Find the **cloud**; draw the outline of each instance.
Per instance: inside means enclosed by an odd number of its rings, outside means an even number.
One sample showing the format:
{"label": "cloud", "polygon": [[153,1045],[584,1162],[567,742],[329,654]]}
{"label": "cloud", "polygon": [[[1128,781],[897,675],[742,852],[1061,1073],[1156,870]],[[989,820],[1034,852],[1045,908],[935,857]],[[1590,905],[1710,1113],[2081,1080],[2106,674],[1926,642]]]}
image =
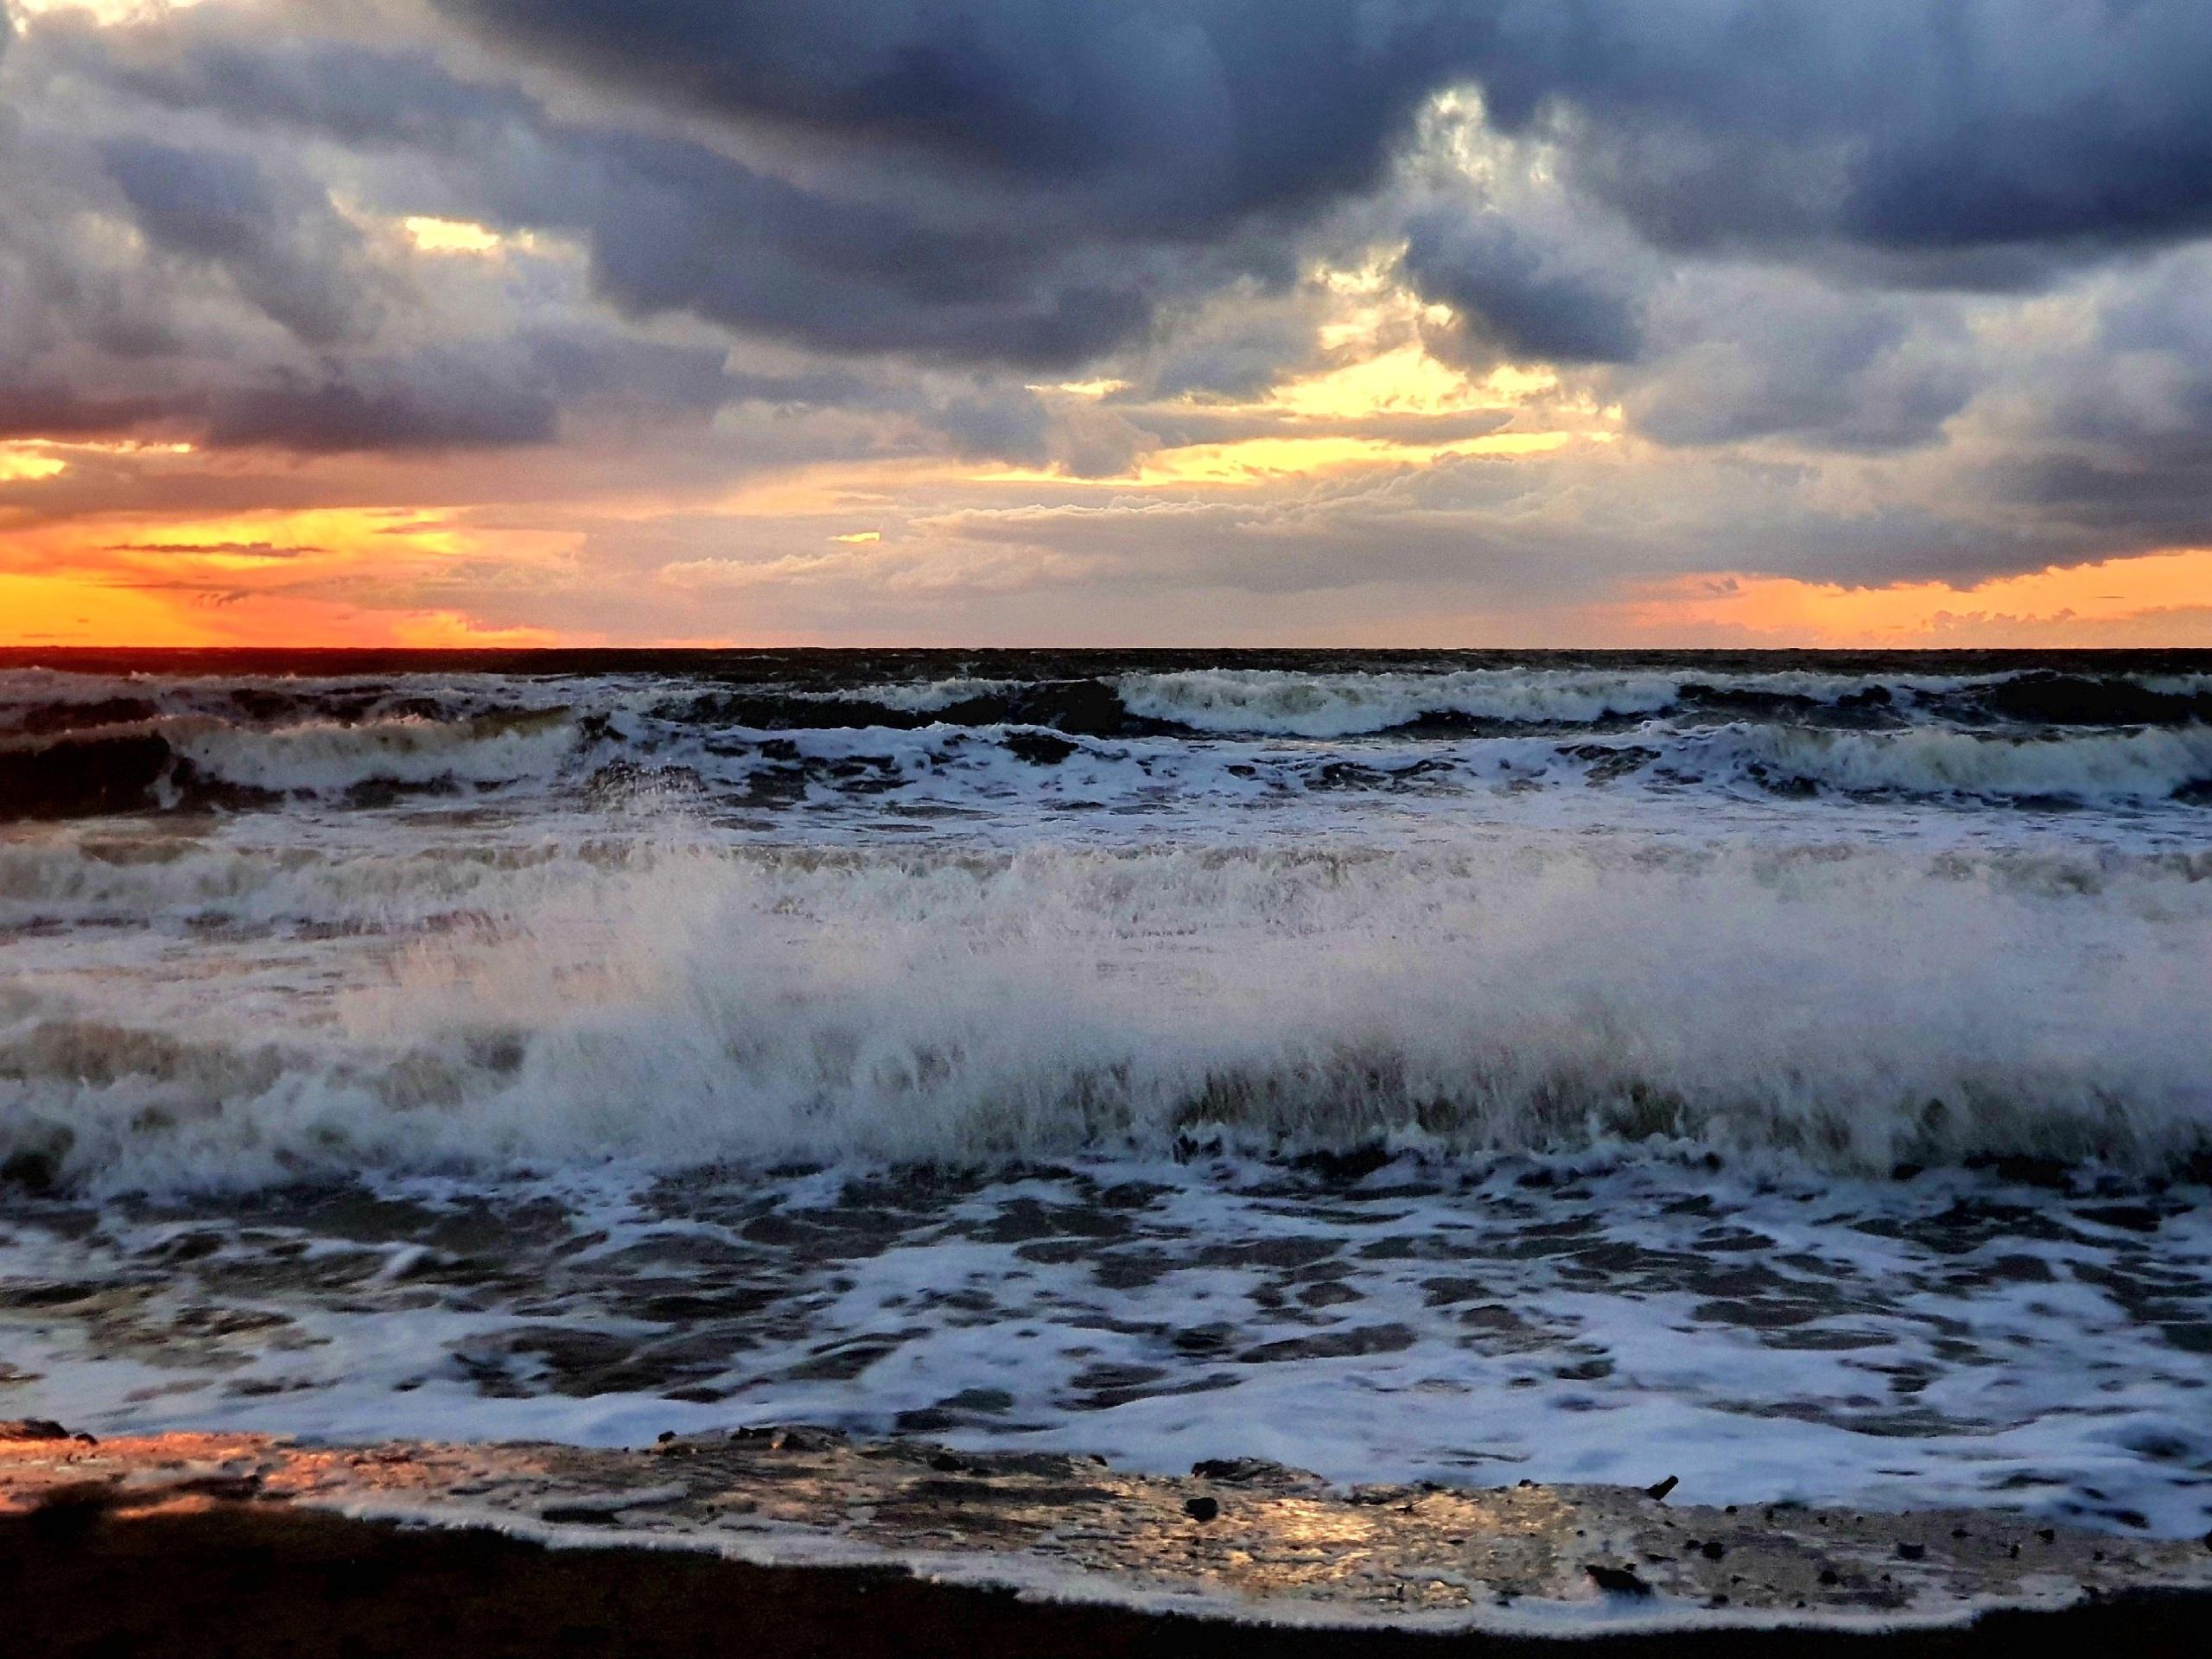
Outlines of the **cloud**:
{"label": "cloud", "polygon": [[969,227],[930,224],[896,207],[826,198],[731,162],[696,145],[623,134],[565,133],[563,169],[577,194],[564,215],[588,237],[599,289],[632,313],[683,311],[720,324],[837,352],[889,353],[1050,368],[1078,365],[1142,329],[1151,315],[1145,271],[1085,267],[1014,226]]}
{"label": "cloud", "polygon": [[1822,450],[1883,452],[1933,443],[1988,378],[1968,339],[1963,307],[1944,298],[1846,291],[1793,271],[1737,268],[1707,269],[1675,280],[1654,299],[1654,359],[1646,373],[1623,376],[1620,390],[1637,430],[1664,444],[1707,446],[1783,436]]}
{"label": "cloud", "polygon": [[104,550],[112,552],[135,552],[214,556],[263,561],[286,561],[326,550],[313,545],[280,545],[266,542],[219,541],[205,543],[146,542],[109,543]]}
{"label": "cloud", "polygon": [[[595,121],[558,118],[514,83],[467,79],[419,47],[391,49],[353,41],[262,39],[238,16],[211,7],[153,31],[55,29],[49,52],[67,70],[175,112],[213,112],[257,128],[291,128],[380,155],[405,149],[434,158],[433,170],[391,168],[384,182],[419,193],[418,207],[500,225],[558,228],[583,240],[599,291],[633,315],[683,312],[719,324],[827,349],[1046,367],[1071,365],[1143,332],[1161,292],[1180,289],[1212,256],[1160,247],[1109,258],[1085,237],[1041,233],[1034,214],[1062,218],[1042,202],[1030,214],[986,211],[940,187],[887,198],[868,180],[803,184],[748,164],[725,150],[670,134],[639,111]],[[1230,261],[1239,268],[1280,263],[1273,248],[1257,244]]]}
{"label": "cloud", "polygon": [[1611,272],[1580,258],[1572,242],[1548,242],[1497,211],[1470,213],[1431,208],[1409,223],[1402,268],[1423,298],[1450,306],[1461,315],[1456,354],[1470,360],[1577,365],[1630,362],[1642,350],[1640,302]]}
{"label": "cloud", "polygon": [[[1569,9],[1516,0],[1347,6],[1318,0],[1118,0],[1109,6],[1050,0],[800,0],[766,10],[654,0],[613,9],[575,0],[445,0],[440,11],[576,81],[560,104],[430,35],[392,43],[268,29],[263,13],[210,5],[139,30],[41,25],[35,38],[54,65],[163,108],[298,130],[380,156],[420,152],[412,206],[495,225],[556,228],[582,239],[598,292],[634,316],[679,314],[821,351],[1069,371],[1139,341],[1171,311],[1241,276],[1279,289],[1292,275],[1285,245],[1340,204],[1382,189],[1426,99],[1454,83],[1478,85],[1495,130],[1542,138],[1573,191],[1664,247],[1824,263],[1885,262],[1883,282],[2041,282],[2082,252],[2191,231],[2207,209],[2207,133],[2177,63],[2212,68],[2212,28],[2189,5],[2053,0],[2050,29],[2024,42],[1992,0],[1936,10],[1881,0],[1845,10],[1791,0],[1662,8],[1605,0]],[[1625,362],[1642,350],[1639,275],[1580,247],[1573,228],[1485,206],[1428,203],[1403,226],[1408,275],[1468,318],[1467,349],[1569,364]],[[264,291],[281,299],[330,262],[274,261],[265,236],[247,262]],[[238,216],[168,205],[149,223],[200,249]],[[1185,384],[1264,384],[1266,366],[1192,355]],[[294,298],[284,312],[296,324],[331,314]],[[671,107],[716,124],[685,132]]]}
{"label": "cloud", "polygon": [[550,394],[524,378],[499,378],[480,372],[476,364],[456,353],[441,353],[401,363],[356,365],[349,378],[302,385],[270,384],[217,399],[207,410],[207,441],[216,446],[276,446],[308,453],[369,450],[414,450],[549,442],[558,429],[559,407]]}
{"label": "cloud", "polygon": [[[895,570],[917,594],[1074,593],[1129,617],[1172,591],[1300,596],[1433,590],[1467,603],[1561,603],[1575,586],[1721,568],[1827,582],[1986,573],[2212,538],[2212,12],[2192,0],[792,0],[749,7],[710,0],[380,0],[356,6],[215,0],[108,27],[65,10],[0,24],[0,438],[148,435],[227,452],[201,464],[105,457],[0,485],[7,522],[143,507],[435,489],[547,525],[588,523],[610,597],[664,535],[707,561],[760,536],[749,603],[803,570],[814,625]],[[1404,355],[1460,390],[1443,400],[1375,396],[1329,378]],[[425,254],[410,219],[480,226],[470,258]],[[823,549],[855,523],[885,525],[880,563]],[[1541,461],[1448,453],[1491,437],[1556,447]],[[1247,444],[1269,465],[1176,453]]]}
{"label": "cloud", "polygon": [[1099,232],[1203,237],[1254,213],[1298,214],[1373,188],[1422,101],[1452,83],[1478,84],[1497,126],[1556,136],[1574,175],[1673,247],[1829,240],[1927,258],[1924,275],[1974,277],[1959,253],[2024,246],[2075,251],[2193,235],[2212,225],[2212,142],[2200,90],[2212,67],[2212,16],[2191,0],[2044,0],[2024,29],[2018,0],[1711,1],[1656,6],[1644,0],[1448,0],[1349,5],[1321,0],[810,0],[737,9],[692,0],[441,0],[446,13],[591,80],[735,123],[776,123],[837,142],[908,152],[1010,188],[1042,187],[1074,200]]}
{"label": "cloud", "polygon": [[1975,263],[1964,256],[2033,249],[2048,259],[2192,237],[2212,226],[2212,127],[2204,121],[2201,89],[2212,62],[2212,14],[2187,0],[2044,0],[2027,19],[2016,0],[1862,0],[1845,8],[1812,0],[1719,0],[1657,7],[1626,0],[1567,7],[1514,0],[1479,10],[1494,22],[1477,67],[1492,120],[1507,131],[1558,131],[1575,176],[1666,246],[1700,249],[1837,242],[1918,263],[1912,274],[1934,282],[2020,279],[2044,267],[2036,259]]}
{"label": "cloud", "polygon": [[1969,486],[1975,494],[2120,545],[2212,543],[2212,249],[2198,247],[2169,256],[2134,282],[2110,284],[2093,304],[2087,334],[2020,369],[1981,417]]}
{"label": "cloud", "polygon": [[1296,214],[1375,185],[1412,111],[1453,65],[1433,50],[1444,36],[1422,6],[1345,5],[1325,0],[1119,0],[1109,4],[1049,0],[861,0],[741,8],[670,0],[608,8],[582,0],[443,0],[442,10],[589,79],[723,118],[774,123],[822,137],[904,150],[966,172],[981,183],[1078,198],[1080,215],[1097,232],[1126,236],[1204,237],[1253,213]]}
{"label": "cloud", "polygon": [[157,250],[180,259],[203,262],[224,273],[246,298],[306,344],[323,346],[365,331],[374,297],[359,262],[360,234],[334,211],[324,191],[301,178],[275,178],[252,156],[235,151],[190,149],[132,137],[117,137],[99,147],[108,175],[118,187],[138,229]]}

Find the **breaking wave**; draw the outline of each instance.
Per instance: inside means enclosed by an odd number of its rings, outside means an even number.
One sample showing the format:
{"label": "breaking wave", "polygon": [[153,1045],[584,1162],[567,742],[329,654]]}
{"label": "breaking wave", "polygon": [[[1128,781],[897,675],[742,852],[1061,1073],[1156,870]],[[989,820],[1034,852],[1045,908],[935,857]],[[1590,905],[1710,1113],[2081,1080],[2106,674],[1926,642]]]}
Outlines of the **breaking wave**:
{"label": "breaking wave", "polygon": [[438,783],[493,784],[550,773],[572,750],[577,733],[562,711],[544,711],[443,721],[411,717],[346,724],[321,721],[260,730],[211,723],[180,723],[163,734],[174,753],[201,775],[273,793],[327,794],[346,791],[373,781],[417,787]]}
{"label": "breaking wave", "polygon": [[[0,988],[0,1155],[15,1178],[93,1190],[244,1187],[380,1171],[559,1169],[626,1160],[659,1167],[848,1159],[973,1162],[1215,1146],[1274,1152],[1397,1141],[1449,1157],[1518,1150],[1786,1157],[1857,1173],[2011,1157],[2167,1171],[2212,1152],[2212,1092],[2199,1034],[2212,1025],[2212,882],[2198,861],[1931,861],[1923,852],[1571,855],[1530,843],[1438,853],[1204,849],[845,852],[640,843],[626,850],[393,858],[377,867],[288,853],[209,866],[201,855],[106,867],[106,901],[126,911],[190,891],[200,968],[168,978],[152,948],[128,971],[79,963]],[[207,967],[225,925],[252,933],[240,960],[278,963],[280,980]],[[0,880],[36,905],[26,855]]]}
{"label": "breaking wave", "polygon": [[[1562,670],[1494,669],[1431,673],[1354,673],[1324,675],[1235,670],[1206,670],[1128,677],[1119,683],[1120,696],[1133,713],[1207,733],[1332,738],[1373,734],[1454,718],[1493,725],[1580,725],[1663,713],[1713,690],[1679,673]],[[1739,697],[1829,702],[1873,684],[1832,676],[1762,675],[1732,681],[1730,690]],[[1916,681],[1930,689],[1951,689],[1955,680]]]}
{"label": "breaking wave", "polygon": [[868,1159],[1005,1160],[1220,1144],[1273,1150],[1400,1141],[1452,1155],[1648,1147],[1804,1159],[1858,1172],[2014,1156],[2166,1171],[2207,1153],[2212,1102],[2198,1036],[2212,1024],[2212,885],[2202,852],[2212,804],[2212,682],[2199,658],[1484,657],[796,653],[309,676],[0,670],[0,1160],[15,1180],[95,1189],[243,1185],[381,1171]]}
{"label": "breaking wave", "polygon": [[164,715],[130,724],[69,730],[59,737],[0,741],[0,817],[68,818],[157,809],[266,806],[289,799],[342,797],[366,791],[372,804],[395,791],[448,790],[551,777],[574,748],[577,733],[558,710],[440,720],[412,715],[346,723],[325,719],[269,728],[239,724],[206,715]]}
{"label": "breaking wave", "polygon": [[1852,792],[1891,791],[1917,795],[1953,794],[1994,799],[2056,799],[2082,802],[2159,801],[2212,785],[2212,726],[2018,739],[1932,728],[1877,734],[1737,726],[1702,747],[1727,769]]}

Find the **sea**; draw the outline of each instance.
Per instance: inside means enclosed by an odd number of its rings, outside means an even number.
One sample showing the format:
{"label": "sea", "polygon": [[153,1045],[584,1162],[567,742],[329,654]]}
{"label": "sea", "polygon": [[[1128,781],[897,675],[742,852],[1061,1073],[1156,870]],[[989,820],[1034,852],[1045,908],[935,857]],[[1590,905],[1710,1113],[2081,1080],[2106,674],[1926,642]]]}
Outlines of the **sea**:
{"label": "sea", "polygon": [[322,1441],[543,1440],[594,1446],[794,1421],[969,1448],[1080,1451],[1141,1471],[1268,1458],[1344,1483],[1652,1482],[1675,1476],[1686,1502],[1989,1507],[2152,1537],[2199,1536],[2212,1513],[2212,654],[900,651],[488,653],[98,652],[0,653],[0,1410],[99,1433],[247,1429]]}

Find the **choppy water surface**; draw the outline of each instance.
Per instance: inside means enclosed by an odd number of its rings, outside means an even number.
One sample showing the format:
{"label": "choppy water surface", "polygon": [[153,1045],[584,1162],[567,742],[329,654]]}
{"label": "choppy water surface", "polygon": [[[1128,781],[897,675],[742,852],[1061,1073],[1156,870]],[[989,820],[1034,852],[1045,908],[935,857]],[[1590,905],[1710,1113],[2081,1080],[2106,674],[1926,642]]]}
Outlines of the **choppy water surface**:
{"label": "choppy water surface", "polygon": [[1348,1479],[1695,1479],[1700,1497],[2005,1503],[2179,1537],[2212,1522],[2212,657],[798,654],[427,659],[9,658],[0,689],[0,1413],[126,1426],[616,1440],[771,1418],[1114,1453],[1151,1466],[1264,1455]]}

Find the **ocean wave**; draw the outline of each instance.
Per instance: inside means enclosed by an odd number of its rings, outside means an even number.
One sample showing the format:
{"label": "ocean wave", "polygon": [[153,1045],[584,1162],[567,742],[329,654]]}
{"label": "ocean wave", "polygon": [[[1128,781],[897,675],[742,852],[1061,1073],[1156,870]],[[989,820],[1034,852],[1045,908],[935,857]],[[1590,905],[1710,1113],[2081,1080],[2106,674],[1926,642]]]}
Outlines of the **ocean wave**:
{"label": "ocean wave", "polygon": [[806,728],[829,724],[1043,724],[1094,735],[1132,735],[1138,726],[1217,735],[1345,737],[1452,720],[1503,725],[1572,725],[1682,712],[1825,718],[1887,709],[1898,719],[2060,726],[2212,724],[2212,674],[2178,667],[2100,665],[2082,658],[1989,664],[1969,657],[1952,665],[1936,653],[1885,658],[1814,655],[1787,667],[1739,656],[1694,653],[1579,663],[1535,654],[1522,661],[1378,658],[1364,662],[1344,653],[1257,654],[1255,662],[1163,652],[1174,664],[1128,667],[1113,653],[995,653],[987,663],[947,661],[923,653],[840,657],[741,653],[600,661],[587,669],[324,674],[97,672],[0,666],[0,733],[29,737],[178,715],[266,727],[327,721],[347,726],[409,716],[448,721],[566,704],[601,715],[654,707],[677,721]]}
{"label": "ocean wave", "polygon": [[1878,734],[1743,725],[1735,727],[1700,747],[1727,766],[1742,767],[1768,781],[1794,781],[1847,791],[1969,796],[2003,800],[2041,799],[2112,803],[2158,802],[2212,785],[2212,727],[2018,738],[1926,728]]}
{"label": "ocean wave", "polygon": [[709,746],[681,735],[658,751],[661,776],[674,766],[696,785],[759,803],[837,800],[1052,810],[1073,804],[1198,807],[1392,794],[1411,802],[1562,785],[1708,789],[1735,796],[1800,793],[1966,801],[1991,805],[2053,801],[2136,807],[2193,798],[2212,787],[2212,727],[2016,734],[1929,726],[1857,730],[1734,720],[1725,724],[1587,735],[1464,734],[1452,741],[1302,740],[1062,737],[1051,727],[728,728]]}
{"label": "ocean wave", "polygon": [[856,690],[817,691],[801,694],[815,701],[862,702],[914,714],[931,714],[983,699],[1003,698],[1031,688],[1037,683],[1004,678],[982,678],[963,676],[916,683],[873,685]]}
{"label": "ocean wave", "polygon": [[1795,793],[1848,798],[1901,798],[2001,807],[2039,801],[2132,809],[2198,801],[2212,791],[2212,726],[2012,734],[1926,725],[1863,731],[1754,721],[1590,735],[1464,734],[1451,741],[1067,736],[1044,724],[773,727],[660,725],[545,709],[439,721],[417,718],[256,728],[191,715],[0,744],[0,817],[70,818],[156,810],[253,810],[307,801],[340,807],[387,807],[415,796],[497,791],[513,801],[560,799],[582,808],[709,798],[754,810],[906,809],[1050,816],[1114,810],[1190,813],[1266,804],[1348,804],[1385,795],[1433,811],[1462,797],[1497,805],[1497,792],[1587,785],[1768,798]]}
{"label": "ocean wave", "polygon": [[2014,1155],[2163,1170],[2212,1149],[2212,1094],[2196,1036],[2212,1020],[2212,886],[2165,864],[2107,871],[2095,884],[2027,881],[1904,854],[1674,861],[1560,855],[1528,845],[1435,854],[1033,849],[1007,855],[658,849],[632,860],[521,867],[468,894],[468,925],[329,941],[323,957],[278,963],[293,993],[204,971],[164,979],[158,962],[18,977],[0,997],[0,1156],[16,1173],[93,1190],[241,1187],[381,1171],[557,1169],[628,1160],[658,1166],[846,1159],[972,1162],[1220,1143],[1268,1152],[1395,1141],[1451,1156],[1516,1150],[1711,1150],[1865,1172]]}
{"label": "ocean wave", "polygon": [[505,800],[595,808],[688,792],[755,812],[896,804],[925,811],[1051,816],[1078,811],[1160,811],[1395,796],[1408,803],[1587,785],[1747,797],[1912,798],[1993,809],[2052,800],[2126,809],[2212,797],[2212,680],[2204,676],[2035,667],[1947,675],[1905,664],[1756,668],[1694,658],[1621,668],[1535,662],[1499,666],[1222,666],[1121,671],[1111,657],[1040,657],[1033,677],[974,671],[883,679],[880,666],[785,677],[620,674],[178,677],[0,671],[0,822],[139,812],[391,807],[414,797],[498,791]]}
{"label": "ocean wave", "polygon": [[547,709],[440,721],[413,715],[351,723],[323,719],[277,727],[243,724],[205,715],[165,715],[124,724],[62,728],[60,736],[0,740],[0,819],[72,818],[163,809],[261,806],[291,798],[339,797],[381,786],[392,791],[491,785],[550,777],[576,747],[580,733],[564,710]]}
{"label": "ocean wave", "polygon": [[462,673],[429,675],[101,674],[0,668],[0,734],[22,737],[146,721],[166,717],[196,717],[261,728],[325,721],[346,725],[403,718],[454,720],[558,705],[572,696],[607,696],[617,689],[606,680]]}
{"label": "ocean wave", "polygon": [[1604,718],[1658,713],[1676,704],[1682,682],[1675,676],[1578,671],[1478,670],[1444,673],[1353,673],[1332,675],[1217,669],[1128,677],[1117,683],[1121,697],[1133,713],[1207,733],[1333,738],[1383,732],[1436,715],[1455,715],[1501,723],[1593,722]]}
{"label": "ocean wave", "polygon": [[2069,727],[2183,726],[2212,724],[2212,682],[2203,676],[2178,677],[2073,674],[2049,671],[2033,671],[2004,676],[1978,690],[1967,711],[2029,726]]}
{"label": "ocean wave", "polygon": [[1743,672],[1685,664],[1638,669],[1516,667],[1370,671],[1206,668],[1084,678],[1027,680],[967,677],[823,690],[761,688],[708,695],[668,709],[689,721],[779,729],[1035,724],[1079,735],[1344,739],[1386,734],[1442,735],[1496,729],[1591,727],[1667,719],[1699,723],[1743,717],[1848,728],[1914,724],[2070,728],[2212,724],[2212,696],[2194,677],[2068,674],[2040,670],[1986,676],[1787,671]]}
{"label": "ocean wave", "polygon": [[1193,735],[1190,728],[1134,712],[1109,682],[1095,677],[1025,681],[959,679],[823,690],[772,687],[709,691],[664,699],[650,711],[655,718],[684,728],[766,731],[870,730],[911,731],[939,725],[966,727],[1037,726],[1083,736]]}
{"label": "ocean wave", "polygon": [[175,753],[205,776],[270,792],[335,793],[375,781],[416,786],[447,782],[491,784],[547,774],[569,755],[579,734],[564,709],[479,715],[461,721],[405,717],[345,724],[324,720],[264,730],[217,722],[176,722],[164,733]]}
{"label": "ocean wave", "polygon": [[1320,673],[1222,669],[1126,677],[1116,686],[1132,713],[1209,734],[1338,738],[1465,722],[1493,726],[1560,726],[1671,716],[1745,715],[1817,724],[1987,722],[2050,727],[2180,726],[2212,723],[2212,679],[2203,676],[2085,675],[2039,671],[1974,675],[1815,671],[1724,672],[1686,665],[1635,671],[1519,667],[1449,671]]}

